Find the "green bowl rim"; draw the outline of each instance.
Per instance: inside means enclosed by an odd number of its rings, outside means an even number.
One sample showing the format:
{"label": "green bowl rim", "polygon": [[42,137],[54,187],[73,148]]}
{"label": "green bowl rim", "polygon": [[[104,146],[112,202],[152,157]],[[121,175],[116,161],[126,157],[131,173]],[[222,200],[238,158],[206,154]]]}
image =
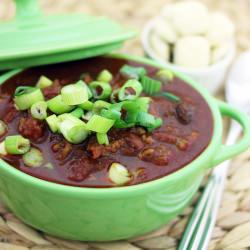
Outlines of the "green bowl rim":
{"label": "green bowl rim", "polygon": [[[122,187],[106,188],[97,188],[81,187],[69,186],[51,182],[31,176],[15,168],[1,159],[0,160],[1,168],[9,174],[21,180],[25,183],[27,183],[41,189],[46,189],[47,191],[54,192],[58,195],[63,195],[68,194],[77,196],[92,197],[96,199],[109,198],[121,198],[123,197],[139,195],[147,191],[151,192],[156,190],[160,190],[161,187],[167,183],[175,182],[182,179],[185,176],[191,175],[195,171],[200,172],[205,171],[205,167],[201,165],[208,165],[213,158],[213,154],[219,145],[217,140],[221,141],[222,131],[222,119],[217,105],[214,99],[205,88],[187,76],[181,73],[174,71],[175,74],[196,89],[203,97],[209,105],[214,121],[214,126],[213,135],[208,146],[196,159],[179,170],[167,176],[148,182],[136,185]],[[110,54],[106,57],[118,58],[142,63],[161,68],[169,68],[164,65],[142,57],[127,55],[129,54]],[[0,79],[0,84],[12,76],[20,72],[22,70],[15,70],[7,73],[7,76],[3,75]]]}

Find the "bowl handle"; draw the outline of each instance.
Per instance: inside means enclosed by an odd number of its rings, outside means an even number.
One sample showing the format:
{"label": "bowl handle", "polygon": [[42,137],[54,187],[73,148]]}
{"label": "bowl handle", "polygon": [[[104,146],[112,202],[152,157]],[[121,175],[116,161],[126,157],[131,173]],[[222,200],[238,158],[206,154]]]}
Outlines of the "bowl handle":
{"label": "bowl handle", "polygon": [[239,141],[232,145],[227,146],[222,144],[219,149],[217,154],[211,165],[212,167],[217,165],[224,161],[234,157],[235,156],[246,150],[246,149],[250,147],[250,118],[247,114],[243,113],[231,106],[224,102],[216,100],[217,103],[221,114],[224,116],[227,116],[232,119],[236,121],[241,125],[243,134],[242,138]]}

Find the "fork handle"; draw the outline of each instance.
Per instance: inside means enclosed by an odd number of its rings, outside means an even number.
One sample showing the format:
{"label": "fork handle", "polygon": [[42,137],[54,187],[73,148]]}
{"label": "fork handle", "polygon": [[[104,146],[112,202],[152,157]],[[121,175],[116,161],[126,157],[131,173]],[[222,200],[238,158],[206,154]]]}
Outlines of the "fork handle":
{"label": "fork handle", "polygon": [[[207,249],[212,232],[216,219],[224,186],[225,181],[227,174],[230,161],[228,161],[221,164],[216,168],[214,169],[212,174],[199,200],[199,202],[194,211],[190,219],[183,236],[182,240],[178,249],[181,250],[203,250]],[[235,143],[241,132],[241,126],[234,121],[232,121],[226,142],[226,145],[230,145]]]}

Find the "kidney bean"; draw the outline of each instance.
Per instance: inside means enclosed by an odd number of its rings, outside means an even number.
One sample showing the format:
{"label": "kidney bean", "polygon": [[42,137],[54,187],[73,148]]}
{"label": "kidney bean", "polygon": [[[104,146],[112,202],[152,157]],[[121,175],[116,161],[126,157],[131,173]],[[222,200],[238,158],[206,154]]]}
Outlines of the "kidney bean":
{"label": "kidney bean", "polygon": [[177,118],[181,123],[186,125],[190,123],[192,120],[194,114],[194,110],[192,106],[187,104],[181,103],[182,104],[178,104],[176,108],[176,114]]}

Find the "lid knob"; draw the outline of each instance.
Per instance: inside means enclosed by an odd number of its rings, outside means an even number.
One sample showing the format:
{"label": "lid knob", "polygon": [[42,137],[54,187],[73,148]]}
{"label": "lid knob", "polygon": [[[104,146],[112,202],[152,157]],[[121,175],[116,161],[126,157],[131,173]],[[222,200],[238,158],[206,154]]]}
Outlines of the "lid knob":
{"label": "lid knob", "polygon": [[41,10],[39,7],[39,5],[37,0],[15,0],[16,6],[16,18],[21,21],[25,21],[28,18],[33,18],[41,15]]}

